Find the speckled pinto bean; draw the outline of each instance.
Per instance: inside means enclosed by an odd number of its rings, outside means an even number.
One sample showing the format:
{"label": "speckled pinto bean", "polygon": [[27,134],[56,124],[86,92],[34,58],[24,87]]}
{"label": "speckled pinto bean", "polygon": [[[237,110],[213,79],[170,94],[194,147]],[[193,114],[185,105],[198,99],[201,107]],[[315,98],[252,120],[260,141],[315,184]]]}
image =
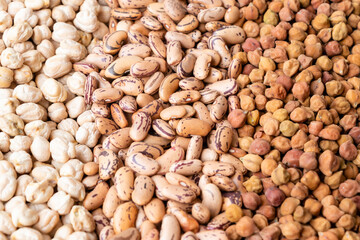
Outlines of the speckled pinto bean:
{"label": "speckled pinto bean", "polygon": [[[0,1],[2,18],[0,48],[1,65],[0,86],[0,177],[5,184],[0,185],[0,213],[0,220],[7,228],[0,228],[5,237],[17,239],[29,229],[40,239],[95,239],[95,233],[102,239],[186,240],[225,239],[261,239],[358,240],[359,221],[360,161],[359,149],[360,59],[359,1],[273,0],[201,0],[181,1],[173,0],[65,1],[47,4],[42,1],[36,4],[26,0],[18,2]],[[33,141],[42,143],[46,156],[43,160]],[[55,219],[59,220],[44,227],[45,219]],[[34,109],[24,113],[31,105]]]}

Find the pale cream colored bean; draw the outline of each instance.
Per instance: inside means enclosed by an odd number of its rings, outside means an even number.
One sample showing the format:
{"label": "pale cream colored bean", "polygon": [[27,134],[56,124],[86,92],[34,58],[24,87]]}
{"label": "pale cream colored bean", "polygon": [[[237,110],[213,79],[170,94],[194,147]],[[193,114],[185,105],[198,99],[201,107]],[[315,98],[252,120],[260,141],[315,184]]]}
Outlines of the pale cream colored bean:
{"label": "pale cream colored bean", "polygon": [[118,206],[114,214],[114,218],[113,225],[115,233],[118,234],[130,228],[135,227],[135,223],[138,211],[134,203],[130,202],[126,202]]}
{"label": "pale cream colored bean", "polygon": [[151,95],[157,92],[160,86],[162,81],[164,78],[164,74],[161,72],[157,72],[153,74],[145,84],[144,87],[144,92]]}
{"label": "pale cream colored bean", "polygon": [[213,217],[217,215],[218,215],[221,209],[222,201],[222,197],[221,193],[219,189],[216,185],[212,184],[207,184],[201,189],[202,191],[202,200],[203,198],[202,204],[209,209],[212,218]]}
{"label": "pale cream colored bean", "polygon": [[185,155],[185,153],[184,149],[180,147],[175,146],[165,151],[165,153],[158,157],[156,160],[160,166],[160,168],[158,172],[158,174],[165,175],[169,170],[172,165],[173,164],[179,161],[184,159]]}
{"label": "pale cream colored bean", "polygon": [[180,239],[181,233],[181,231],[179,223],[175,216],[171,214],[166,214],[163,219],[161,226],[160,235],[160,240],[175,239]]}
{"label": "pale cream colored bean", "polygon": [[149,203],[144,206],[144,211],[146,216],[149,220],[155,224],[159,223],[162,221],[163,217],[165,214],[165,206],[163,202],[159,199],[157,198],[153,198]]}
{"label": "pale cream colored bean", "polygon": [[165,138],[170,140],[174,139],[176,134],[175,133],[174,129],[165,121],[160,119],[153,120],[152,127],[156,133]]}
{"label": "pale cream colored bean", "polygon": [[201,93],[200,95],[199,91],[191,90],[186,90],[184,91],[179,91],[174,93],[170,96],[169,101],[171,104],[178,105],[186,104],[191,103],[198,101],[201,97]]}
{"label": "pale cream colored bean", "polygon": [[127,201],[131,199],[131,195],[134,189],[134,174],[131,169],[132,168],[126,167],[120,167],[116,172],[114,179],[115,186],[119,199],[123,201]]}
{"label": "pale cream colored bean", "polygon": [[189,118],[185,119],[182,119],[178,124],[176,130],[178,135],[182,136],[187,137],[191,135],[196,135],[205,136],[210,132],[211,128],[211,126],[206,122],[202,120],[194,118]]}
{"label": "pale cream colored bean", "polygon": [[137,173],[149,176],[156,174],[160,167],[159,163],[153,159],[150,158],[140,153],[137,153],[130,155],[127,160],[127,163],[130,168]]}
{"label": "pale cream colored bean", "polygon": [[175,66],[179,64],[183,58],[184,53],[183,52],[181,47],[181,43],[178,41],[171,41],[167,46],[166,56],[167,62],[170,66]]}
{"label": "pale cream colored bean", "polygon": [[181,160],[176,162],[172,164],[169,170],[171,172],[176,173],[187,176],[193,175],[200,172],[202,168],[202,163],[200,160],[196,159],[193,159],[189,160]]}

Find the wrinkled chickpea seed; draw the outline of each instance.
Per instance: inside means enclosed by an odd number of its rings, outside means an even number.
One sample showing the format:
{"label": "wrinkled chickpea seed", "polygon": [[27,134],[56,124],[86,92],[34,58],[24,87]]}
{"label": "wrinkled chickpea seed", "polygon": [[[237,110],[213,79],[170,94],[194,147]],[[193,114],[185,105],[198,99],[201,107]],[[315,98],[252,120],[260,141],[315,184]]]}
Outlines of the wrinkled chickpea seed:
{"label": "wrinkled chickpea seed", "polygon": [[238,240],[300,239],[305,240],[360,240],[360,128],[359,124],[360,84],[360,0],[190,0],[141,0],[25,0],[16,1],[0,0],[0,31],[3,35],[0,44],[0,239],[33,239],[170,240]]}
{"label": "wrinkled chickpea seed", "polygon": [[97,239],[95,221],[90,211],[84,207],[87,195],[97,184],[99,176],[86,176],[93,163],[93,149],[101,135],[96,128],[95,117],[85,102],[84,91],[86,76],[73,70],[73,63],[83,60],[87,56],[95,41],[104,37],[108,30],[111,9],[104,1],[88,0],[26,0],[18,1],[0,0],[0,135],[0,239],[24,240],[28,239],[37,240],[64,240]]}

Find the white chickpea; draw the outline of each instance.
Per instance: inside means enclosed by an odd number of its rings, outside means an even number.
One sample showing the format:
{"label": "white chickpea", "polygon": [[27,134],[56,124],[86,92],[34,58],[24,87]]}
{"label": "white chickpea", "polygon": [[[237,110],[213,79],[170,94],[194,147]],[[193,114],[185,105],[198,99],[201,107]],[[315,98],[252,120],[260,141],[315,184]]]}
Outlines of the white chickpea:
{"label": "white chickpea", "polygon": [[15,194],[16,186],[16,174],[15,170],[13,166],[10,162],[3,160],[1,160],[0,163],[0,201],[7,201]]}
{"label": "white chickpea", "polygon": [[49,184],[47,181],[43,181],[41,182],[33,182],[28,184],[25,190],[25,196],[27,201],[33,203],[46,203],[50,198],[53,194],[54,190]]}
{"label": "white chickpea", "polygon": [[39,51],[35,50],[30,50],[22,54],[22,56],[24,59],[24,63],[29,66],[34,73],[40,71],[43,65],[42,63],[46,60],[45,59],[41,53]]}
{"label": "white chickpea", "polygon": [[67,111],[69,115],[69,117],[74,118],[76,118],[82,113],[86,110],[86,105],[84,97],[80,96],[78,96],[67,102],[65,105],[67,109]]}
{"label": "white chickpea", "polygon": [[95,117],[91,110],[87,110],[85,111],[81,114],[78,116],[77,121],[80,126],[82,126],[84,123],[89,122],[93,122],[95,121]]}
{"label": "white chickpea", "polygon": [[71,159],[63,165],[60,169],[60,176],[63,177],[72,177],[79,181],[81,181],[83,177],[83,163],[80,161],[76,159]]}
{"label": "white chickpea", "polygon": [[89,147],[94,147],[97,143],[97,142],[100,137],[100,133],[97,128],[94,122],[87,122],[82,125],[79,128],[76,134],[76,139],[78,143],[87,145]]}
{"label": "white chickpea", "polygon": [[6,47],[4,42],[1,38],[0,40],[0,55],[3,51],[3,49],[4,51]]}
{"label": "white chickpea", "polygon": [[51,131],[49,125],[45,122],[41,120],[35,120],[37,121],[33,121],[26,124],[24,130],[26,134],[27,135],[33,137],[38,136],[42,136],[47,139],[49,138]]}
{"label": "white chickpea", "polygon": [[91,150],[88,146],[80,144],[79,144],[75,146],[76,154],[76,159],[78,159],[84,163],[91,162],[93,159],[93,154]]}
{"label": "white chickpea", "polygon": [[38,16],[36,16],[31,8],[24,8],[20,10],[19,10],[16,14],[14,18],[14,25],[16,25],[22,22],[26,22],[25,21],[30,24],[31,27],[35,27],[37,25],[39,18],[38,20]]}
{"label": "white chickpea", "polygon": [[12,198],[7,202],[6,201],[5,207],[5,211],[11,214],[12,214],[13,210],[24,205],[26,206],[25,201],[26,203],[25,197],[23,196],[16,196]]}
{"label": "white chickpea", "polygon": [[31,171],[32,167],[32,160],[30,154],[24,151],[18,151],[12,153],[9,159],[9,163],[10,161],[14,166],[17,173],[21,174],[28,173]]}
{"label": "white chickpea", "polygon": [[60,177],[60,178],[58,181],[58,190],[64,191],[72,197],[79,201],[82,201],[85,197],[85,188],[83,184],[79,181],[74,178],[70,177]]}
{"label": "white chickpea", "polygon": [[15,113],[16,108],[19,106],[19,101],[15,98],[3,98],[5,99],[0,99],[0,116],[10,113]]}
{"label": "white chickpea", "polygon": [[4,132],[0,132],[0,151],[4,153],[8,152],[10,148],[10,139],[9,135]]}
{"label": "white chickpea", "polygon": [[70,220],[74,230],[77,231],[83,231],[90,232],[94,231],[95,227],[95,222],[92,215],[89,212],[89,211],[82,206],[78,205],[76,205],[72,207],[70,214]]}
{"label": "white chickpea", "polygon": [[0,88],[0,99],[2,99],[9,98],[13,96],[13,89],[5,88]]}
{"label": "white chickpea", "polygon": [[11,215],[8,213],[4,211],[0,211],[0,232],[1,232],[5,234],[9,235],[15,231],[16,229],[12,222]]}
{"label": "white chickpea", "polygon": [[29,102],[36,103],[40,101],[43,97],[42,93],[39,88],[34,87],[26,84],[21,84],[23,85],[17,85],[14,89],[13,96],[23,102]]}
{"label": "white chickpea", "polygon": [[92,33],[96,31],[99,27],[99,23],[96,15],[93,11],[85,10],[77,13],[75,18],[73,22],[76,27],[81,30],[88,33]]}
{"label": "white chickpea", "polygon": [[6,0],[0,0],[0,10],[6,11],[8,8],[8,1]]}
{"label": "white chickpea", "polygon": [[28,206],[30,208],[33,210],[37,211],[38,212],[39,212],[45,209],[48,209],[47,205],[44,203],[29,203]]}
{"label": "white chickpea", "polygon": [[29,8],[30,8],[34,10],[38,10],[44,8],[48,8],[49,6],[49,0],[25,0],[24,2],[26,7]]}
{"label": "white chickpea", "polygon": [[26,41],[30,39],[33,33],[33,30],[29,23],[25,22],[21,22],[16,25],[4,31],[3,39],[6,46],[11,47],[12,47],[17,43],[21,43]]}
{"label": "white chickpea", "polygon": [[56,138],[50,141],[50,147],[51,157],[56,161],[61,163],[65,163],[66,162],[70,159],[75,157],[75,144],[71,142],[67,142],[60,138]]}
{"label": "white chickpea", "polygon": [[74,10],[71,6],[61,5],[60,5],[53,8],[52,13],[52,18],[57,22],[64,22],[71,21],[75,18],[76,14]]}
{"label": "white chickpea", "polygon": [[99,15],[98,14],[100,11],[100,7],[101,7],[97,0],[84,0],[84,1],[80,7],[80,11],[84,11],[87,10],[91,11],[95,13],[95,15]]}
{"label": "white chickpea", "polygon": [[35,159],[41,162],[45,162],[49,160],[50,158],[50,145],[49,141],[45,138],[41,136],[35,136],[33,139],[33,141],[30,147],[31,152]]}
{"label": "white chickpea", "polygon": [[64,86],[59,82],[52,78],[48,78],[46,75],[40,74],[42,75],[38,75],[36,79],[36,83],[39,88],[43,94],[46,100],[53,103],[56,102],[64,102],[67,98],[67,92]]}
{"label": "white chickpea", "polygon": [[10,86],[13,81],[13,71],[8,68],[4,67],[0,67],[0,87],[2,87],[6,88]]}
{"label": "white chickpea", "polygon": [[68,132],[75,136],[76,133],[79,127],[78,123],[73,119],[72,118],[68,118],[63,120],[58,124],[57,128]]}
{"label": "white chickpea", "polygon": [[52,27],[54,23],[53,19],[51,17],[51,10],[49,9],[42,9],[38,11],[35,11],[34,14],[38,17],[39,21],[38,20],[38,25],[45,25],[49,27]]}
{"label": "white chickpea", "polygon": [[24,59],[22,55],[18,52],[17,52],[12,48],[7,48],[1,52],[1,64],[4,68],[5,67],[12,69],[16,69],[21,68],[24,62]]}
{"label": "white chickpea", "polygon": [[42,54],[45,59],[47,59],[55,55],[55,48],[51,41],[44,39],[37,47],[36,49]]}
{"label": "white chickpea", "polygon": [[53,104],[49,106],[48,110],[48,114],[51,120],[55,122],[59,122],[64,119],[68,116],[65,105],[62,103],[53,103]]}
{"label": "white chickpea", "polygon": [[80,35],[78,34],[78,30],[72,25],[62,22],[58,22],[54,24],[53,28],[52,39],[60,43],[62,40],[69,39],[76,41],[77,41],[80,39]]}
{"label": "white chickpea", "polygon": [[69,39],[66,39],[60,42],[60,47],[56,49],[56,54],[59,55],[67,55],[72,62],[77,62],[85,58],[87,51],[84,45],[81,44],[73,40]]}
{"label": "white chickpea", "polygon": [[9,13],[3,10],[1,10],[0,13],[0,32],[3,33],[4,31],[12,26],[12,19]]}
{"label": "white chickpea", "polygon": [[109,20],[111,16],[111,8],[107,6],[100,6],[100,10],[98,14],[98,20],[101,22],[106,23],[104,22],[109,22]]}
{"label": "white chickpea", "polygon": [[47,59],[44,65],[43,70],[45,74],[49,77],[54,78],[58,78],[63,76],[70,72],[72,68],[72,65],[68,56],[63,54],[61,55],[56,55]]}
{"label": "white chickpea", "polygon": [[96,38],[100,39],[104,39],[103,38],[109,31],[109,30],[106,24],[105,24],[101,22],[99,22],[99,26],[97,30],[93,32],[93,36]]}
{"label": "white chickpea", "polygon": [[41,166],[35,166],[31,172],[30,175],[35,181],[40,182],[44,181],[48,182],[51,187],[55,187],[57,184],[58,180],[60,177],[58,172],[53,166],[49,165],[45,165]]}
{"label": "white chickpea", "polygon": [[30,82],[33,78],[33,74],[30,67],[24,64],[21,68],[14,70],[14,79],[17,84],[25,84]]}
{"label": "white chickpea", "polygon": [[25,6],[23,2],[19,1],[13,1],[9,3],[8,2],[8,6],[7,10],[9,14],[10,14],[13,19],[14,17],[18,11],[22,10],[21,9],[25,8]]}
{"label": "white chickpea", "polygon": [[50,138],[50,140],[54,140],[55,138],[59,138],[66,142],[70,142],[76,144],[75,138],[68,132],[67,132],[63,130],[57,130],[59,129],[52,131]]}
{"label": "white chickpea", "polygon": [[84,89],[86,80],[86,76],[82,73],[80,72],[76,72],[67,78],[67,86],[68,86],[70,91],[75,94],[77,95],[84,96]]}
{"label": "white chickpea", "polygon": [[34,229],[26,227],[21,227],[23,228],[20,228],[11,234],[10,238],[12,239],[10,240],[21,240],[28,239],[30,235],[31,237],[31,239],[34,240],[44,240],[44,239],[41,233],[38,231]]}
{"label": "white chickpea", "polygon": [[54,160],[51,160],[51,165],[58,171],[60,171],[61,167],[65,164]]}
{"label": "white chickpea", "polygon": [[12,139],[10,141],[10,151],[15,152],[19,151],[23,151],[27,152],[30,150],[30,146],[32,142],[32,138],[27,136],[23,136],[17,135],[19,136],[16,136]]}
{"label": "white chickpea", "polygon": [[41,43],[42,41],[46,39],[47,40],[51,39],[51,32],[48,26],[44,25],[40,25],[42,26],[37,26],[33,29],[33,33],[32,38],[33,42],[37,45]]}
{"label": "white chickpea", "polygon": [[80,6],[83,2],[85,0],[62,0],[62,3],[65,5],[71,6],[75,11],[79,11],[78,10]]}
{"label": "white chickpea", "polygon": [[17,187],[16,191],[15,196],[25,196],[25,190],[28,184],[34,181],[34,179],[30,176],[26,174],[23,174],[17,178]]}
{"label": "white chickpea", "polygon": [[8,113],[0,117],[0,130],[1,130],[11,136],[22,135],[24,134],[24,123],[22,119],[18,116],[17,115],[12,113]]}
{"label": "white chickpea", "polygon": [[68,239],[68,238],[74,231],[71,224],[64,224],[64,225],[57,229],[57,230],[54,236],[55,239],[64,240]]}
{"label": "white chickpea", "polygon": [[38,220],[39,218],[38,213],[37,211],[30,208],[25,204],[21,204],[21,205],[15,207],[11,212],[12,220],[13,224],[17,227],[30,226],[34,225]]}
{"label": "white chickpea", "polygon": [[13,47],[15,51],[16,51],[23,54],[24,53],[28,51],[33,50],[35,49],[34,44],[30,41],[24,41],[26,42],[16,43],[15,43]]}
{"label": "white chickpea", "polygon": [[22,104],[16,108],[16,114],[20,116],[22,120],[26,123],[37,120],[43,120],[43,121],[47,119],[47,113],[46,109],[42,106],[38,104],[32,103],[26,103]]}
{"label": "white chickpea", "polygon": [[73,233],[68,237],[68,240],[96,240],[97,238],[96,234],[94,233],[83,232],[81,231],[77,231]]}
{"label": "white chickpea", "polygon": [[47,208],[42,210],[39,213],[39,221],[33,227],[43,233],[47,234],[51,232],[55,227],[58,223],[60,219],[59,214],[55,211]]}

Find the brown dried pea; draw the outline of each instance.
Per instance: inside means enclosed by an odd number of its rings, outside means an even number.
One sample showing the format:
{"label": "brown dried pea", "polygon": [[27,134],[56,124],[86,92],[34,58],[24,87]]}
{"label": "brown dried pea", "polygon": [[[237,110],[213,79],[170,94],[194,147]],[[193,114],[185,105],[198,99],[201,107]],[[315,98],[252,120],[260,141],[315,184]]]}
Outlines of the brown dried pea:
{"label": "brown dried pea", "polygon": [[267,72],[268,71],[274,71],[276,69],[276,65],[274,61],[270,58],[262,57],[261,55],[259,65],[259,69],[263,70]]}
{"label": "brown dried pea", "polygon": [[257,231],[257,228],[252,218],[251,218],[247,216],[244,216],[237,222],[236,227],[236,232],[242,237],[248,237],[254,234],[255,231]]}
{"label": "brown dried pea", "polygon": [[272,10],[268,9],[265,13],[263,17],[263,22],[267,24],[269,24],[275,26],[278,24],[279,18],[277,14],[278,13],[273,12]]}
{"label": "brown dried pea", "polygon": [[225,212],[226,216],[227,219],[232,222],[237,222],[243,217],[243,213],[241,208],[237,205],[236,204],[232,204],[228,206]]}
{"label": "brown dried pea", "polygon": [[271,176],[272,173],[275,168],[276,170],[276,168],[278,164],[276,160],[269,158],[265,158],[261,163],[261,170],[262,174],[264,174],[266,176]]}
{"label": "brown dried pea", "polygon": [[290,179],[290,175],[288,171],[281,165],[283,164],[279,164],[277,168],[273,170],[273,172],[271,174],[271,179],[275,184],[279,186],[280,185],[286,184]]}
{"label": "brown dried pea", "polygon": [[248,180],[243,183],[244,186],[248,192],[252,192],[259,193],[262,191],[263,187],[260,178],[256,176],[251,176]]}
{"label": "brown dried pea", "polygon": [[327,56],[323,55],[324,56],[319,57],[316,62],[316,65],[320,67],[323,71],[330,71],[332,69],[333,65],[333,63]]}
{"label": "brown dried pea", "polygon": [[340,41],[347,37],[348,32],[346,24],[343,22],[339,22],[341,23],[337,23],[334,27],[333,25],[332,34],[332,38],[336,41]]}
{"label": "brown dried pea", "polygon": [[280,213],[282,216],[291,215],[293,214],[297,206],[299,206],[300,202],[300,200],[292,197],[288,197],[290,198],[286,198],[280,207]]}
{"label": "brown dried pea", "polygon": [[297,132],[299,128],[299,124],[293,122],[289,120],[285,120],[280,123],[280,125],[279,129],[282,134],[287,137],[291,137]]}
{"label": "brown dried pea", "polygon": [[331,27],[330,26],[330,22],[328,16],[326,16],[326,15],[322,13],[317,15],[316,16],[312,21],[311,24],[313,28],[317,31],[320,31],[322,29]]}
{"label": "brown dried pea", "polygon": [[320,183],[320,179],[318,174],[314,171],[307,171],[302,177],[300,181],[311,190],[315,190],[319,185]]}
{"label": "brown dried pea", "polygon": [[323,217],[318,217],[310,221],[310,225],[318,232],[324,232],[330,229],[331,225],[329,221]]}
{"label": "brown dried pea", "polygon": [[305,208],[301,206],[297,206],[293,214],[294,220],[299,222],[303,224],[305,224],[309,222],[312,218],[312,214]]}
{"label": "brown dried pea", "polygon": [[336,223],[339,219],[341,217],[344,215],[344,212],[340,210],[337,206],[333,205],[328,205],[330,206],[324,206],[322,212],[323,216],[328,220],[333,223]]}
{"label": "brown dried pea", "polygon": [[280,228],[283,235],[288,239],[299,239],[301,234],[302,226],[301,224],[295,221],[290,221],[279,225]]}

